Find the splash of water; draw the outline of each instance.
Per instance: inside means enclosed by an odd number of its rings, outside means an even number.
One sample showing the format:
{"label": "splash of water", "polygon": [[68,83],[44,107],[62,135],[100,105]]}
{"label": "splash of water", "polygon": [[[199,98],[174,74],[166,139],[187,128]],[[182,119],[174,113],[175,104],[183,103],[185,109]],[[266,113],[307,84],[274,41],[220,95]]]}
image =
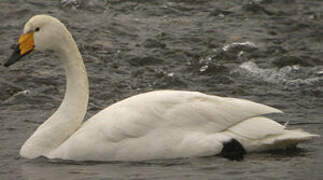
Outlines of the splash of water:
{"label": "splash of water", "polygon": [[[289,87],[297,87],[306,85],[309,86],[323,81],[323,77],[318,76],[314,77],[306,78],[302,79],[298,78],[293,79],[291,75],[291,73],[300,71],[301,67],[299,65],[287,66],[283,67],[279,69],[275,68],[264,69],[260,68],[257,64],[251,61],[247,61],[247,62],[242,63],[239,67],[231,72],[231,74],[236,74],[240,75],[245,76],[248,78],[251,78],[257,81],[262,81],[275,84],[280,84]],[[315,73],[318,74],[319,76],[319,73]]]}

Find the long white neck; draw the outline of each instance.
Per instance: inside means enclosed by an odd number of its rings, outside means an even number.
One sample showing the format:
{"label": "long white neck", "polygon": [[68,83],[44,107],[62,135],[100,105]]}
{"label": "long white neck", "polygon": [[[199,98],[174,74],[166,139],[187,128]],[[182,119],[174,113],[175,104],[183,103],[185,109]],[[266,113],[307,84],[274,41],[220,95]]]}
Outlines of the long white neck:
{"label": "long white neck", "polygon": [[64,99],[63,101],[55,113],[41,125],[38,128],[30,138],[25,142],[20,151],[21,156],[29,158],[34,158],[47,155],[54,150],[73,134],[81,125],[87,110],[88,98],[89,94],[87,74],[85,68],[81,55],[71,35],[68,32],[66,39],[61,48],[57,49],[56,52],[64,65],[66,77],[66,89]]}

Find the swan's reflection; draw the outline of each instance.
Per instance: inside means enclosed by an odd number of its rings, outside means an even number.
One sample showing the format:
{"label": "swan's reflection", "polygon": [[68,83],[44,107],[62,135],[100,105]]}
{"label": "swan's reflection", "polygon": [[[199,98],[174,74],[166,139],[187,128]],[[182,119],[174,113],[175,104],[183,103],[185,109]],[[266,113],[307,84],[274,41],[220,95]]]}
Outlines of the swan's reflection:
{"label": "swan's reflection", "polygon": [[[294,170],[294,167],[305,162],[314,161],[319,165],[321,154],[317,152],[315,154],[300,149],[289,153],[257,153],[248,155],[245,161],[240,162],[228,160],[214,156],[214,157],[193,158],[153,161],[139,162],[135,163],[125,162],[111,162],[107,163],[91,162],[78,162],[56,161],[51,161],[47,159],[29,160],[24,160],[21,164],[21,172],[23,179],[30,180],[57,180],[61,179],[76,180],[120,179],[195,179],[226,179],[230,177],[234,179],[238,179],[245,176],[257,174],[261,177],[268,176],[274,170],[276,179],[282,179],[282,177],[290,176],[290,172],[294,172],[293,177],[304,177],[304,171]],[[312,168],[307,174],[313,174],[313,177],[318,177],[321,173],[321,166],[316,168]],[[288,170],[281,168],[282,163]],[[319,157],[313,159],[308,157]]]}

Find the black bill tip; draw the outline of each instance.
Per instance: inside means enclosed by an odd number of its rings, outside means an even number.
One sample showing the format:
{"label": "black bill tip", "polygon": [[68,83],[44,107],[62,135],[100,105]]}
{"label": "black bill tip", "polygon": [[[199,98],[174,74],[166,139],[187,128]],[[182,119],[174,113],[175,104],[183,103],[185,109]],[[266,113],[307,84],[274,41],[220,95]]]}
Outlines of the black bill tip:
{"label": "black bill tip", "polygon": [[22,56],[20,54],[20,50],[19,45],[16,45],[14,49],[14,51],[10,57],[4,65],[6,67],[7,67],[13,64],[19,60]]}
{"label": "black bill tip", "polygon": [[29,52],[22,55],[21,56],[19,45],[20,44],[16,45],[14,49],[15,49],[11,56],[10,57],[4,65],[6,67],[8,67],[13,64],[20,60],[22,57],[29,53]]}

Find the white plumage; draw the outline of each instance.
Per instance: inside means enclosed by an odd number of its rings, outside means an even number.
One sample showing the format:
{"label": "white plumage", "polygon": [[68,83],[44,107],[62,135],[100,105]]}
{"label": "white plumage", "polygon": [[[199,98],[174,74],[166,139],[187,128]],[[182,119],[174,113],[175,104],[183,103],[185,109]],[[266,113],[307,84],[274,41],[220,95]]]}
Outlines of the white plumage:
{"label": "white plumage", "polygon": [[237,140],[247,152],[261,151],[294,146],[298,143],[312,139],[315,135],[299,130],[287,130],[281,125],[270,119],[262,116],[271,113],[281,113],[281,111],[271,107],[246,100],[213,96],[197,92],[164,90],[145,93],[131,97],[116,103],[99,112],[87,121],[82,123],[86,110],[88,99],[88,86],[87,77],[82,58],[72,37],[63,24],[56,19],[46,15],[38,15],[30,19],[25,25],[24,34],[40,27],[40,32],[34,32],[35,50],[42,50],[50,49],[56,53],[64,65],[67,78],[67,88],[64,99],[60,107],[48,120],[44,122],[26,142],[19,153],[25,158],[34,158],[41,156],[52,158],[81,161],[85,160],[104,161],[134,161],[183,157],[216,155],[222,151],[223,144],[233,139]]}

